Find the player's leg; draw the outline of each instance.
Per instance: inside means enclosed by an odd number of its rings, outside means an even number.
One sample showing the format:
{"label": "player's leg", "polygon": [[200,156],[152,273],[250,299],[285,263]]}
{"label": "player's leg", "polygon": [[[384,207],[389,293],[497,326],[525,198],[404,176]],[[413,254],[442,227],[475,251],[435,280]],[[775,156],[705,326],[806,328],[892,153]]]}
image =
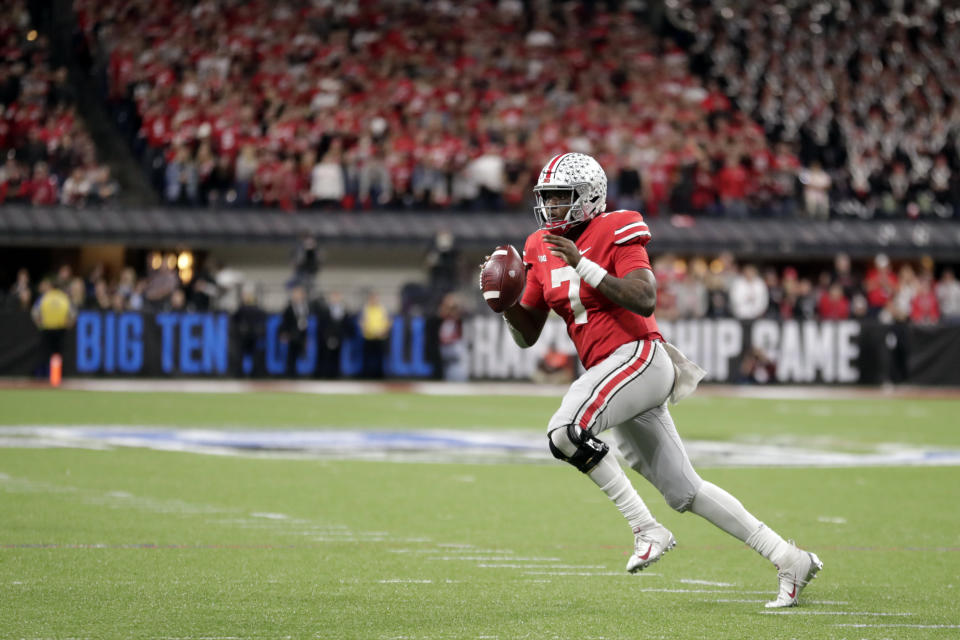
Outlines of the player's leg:
{"label": "player's leg", "polygon": [[800,591],[822,566],[815,555],[798,549],[760,521],[744,507],[740,501],[722,488],[701,479],[691,465],[665,403],[617,427],[614,431],[621,452],[630,466],[650,481],[664,496],[670,506],[680,512],[689,510],[745,543],[776,565],[781,572],[781,591],[777,600],[767,606],[792,606]]}
{"label": "player's leg", "polygon": [[[635,535],[635,552],[628,563],[627,570],[638,571],[653,563],[676,543],[671,533],[658,523],[649,511],[605,443],[597,437],[600,432],[654,404],[661,403],[669,393],[673,378],[666,379],[664,372],[666,357],[661,347],[651,342],[642,341],[625,345],[574,382],[548,426],[550,448],[555,457],[568,462],[589,476],[614,503],[628,522]],[[640,385],[641,378],[650,380]]]}

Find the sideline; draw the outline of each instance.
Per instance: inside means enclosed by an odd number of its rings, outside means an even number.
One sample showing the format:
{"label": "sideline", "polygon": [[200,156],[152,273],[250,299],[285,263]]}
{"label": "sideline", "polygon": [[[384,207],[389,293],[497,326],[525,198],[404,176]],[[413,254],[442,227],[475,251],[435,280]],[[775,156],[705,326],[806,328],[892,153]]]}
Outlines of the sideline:
{"label": "sideline", "polygon": [[[541,385],[526,381],[506,382],[491,382],[483,381],[462,383],[402,381],[379,382],[342,380],[331,381],[299,380],[145,379],[72,379],[63,381],[61,389],[89,391],[126,392],[208,393],[236,394],[241,393],[274,392],[331,395],[368,395],[374,393],[406,393],[441,396],[475,396],[479,395],[560,397],[567,391],[567,385]],[[700,386],[694,396],[767,399],[780,400],[892,398],[917,399],[960,399],[960,387],[883,386],[879,387],[780,385],[767,386],[714,384],[708,383]],[[30,379],[0,378],[0,389],[50,389],[49,385],[44,381]]]}

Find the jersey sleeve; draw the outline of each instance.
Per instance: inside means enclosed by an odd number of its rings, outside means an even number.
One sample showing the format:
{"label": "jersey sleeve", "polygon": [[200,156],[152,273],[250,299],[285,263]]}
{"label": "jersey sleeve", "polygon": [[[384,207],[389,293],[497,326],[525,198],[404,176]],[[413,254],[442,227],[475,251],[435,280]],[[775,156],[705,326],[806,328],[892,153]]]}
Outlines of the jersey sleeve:
{"label": "jersey sleeve", "polygon": [[545,310],[549,308],[544,296],[543,286],[538,276],[535,266],[536,261],[535,240],[535,234],[527,238],[522,257],[526,270],[526,282],[521,301],[524,305]]}
{"label": "jersey sleeve", "polygon": [[618,247],[633,245],[645,246],[651,240],[651,234],[648,226],[639,212],[631,211],[623,211],[610,221],[612,240],[613,244]]}
{"label": "jersey sleeve", "polygon": [[639,212],[631,211],[624,211],[611,220],[611,240],[613,248],[613,262],[617,277],[622,277],[628,273],[637,269],[652,269],[645,247],[651,238],[650,229]]}
{"label": "jersey sleeve", "polygon": [[644,247],[640,244],[629,244],[624,246],[615,248],[613,256],[616,276],[621,278],[633,271],[639,269],[647,269],[652,270],[648,255]]}

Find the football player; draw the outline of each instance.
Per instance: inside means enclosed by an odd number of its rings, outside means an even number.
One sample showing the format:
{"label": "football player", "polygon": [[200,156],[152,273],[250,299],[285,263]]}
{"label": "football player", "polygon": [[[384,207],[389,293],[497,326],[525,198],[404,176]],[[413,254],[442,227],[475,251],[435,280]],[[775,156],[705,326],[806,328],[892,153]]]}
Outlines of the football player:
{"label": "football player", "polygon": [[663,495],[668,505],[679,512],[692,511],[753,548],[779,568],[779,593],[766,607],[796,606],[800,592],[823,566],[817,556],[788,542],[756,518],[730,493],[702,478],[693,469],[667,407],[667,400],[676,402],[693,391],[705,372],[661,337],[654,316],[657,286],[645,248],[652,234],[638,211],[605,211],[607,182],[604,170],[594,158],[580,153],[563,153],[552,158],[541,170],[535,190],[535,213],[540,229],[528,237],[522,256],[528,272],[522,298],[502,313],[514,340],[522,348],[535,344],[552,309],[563,319],[587,372],[572,384],[547,427],[549,448],[554,456],[586,474],[613,501],[633,530],[636,544],[625,568],[630,572],[641,571],[677,544],[672,533],[657,521],[637,493],[599,434],[609,431],[629,465],[653,484]]}

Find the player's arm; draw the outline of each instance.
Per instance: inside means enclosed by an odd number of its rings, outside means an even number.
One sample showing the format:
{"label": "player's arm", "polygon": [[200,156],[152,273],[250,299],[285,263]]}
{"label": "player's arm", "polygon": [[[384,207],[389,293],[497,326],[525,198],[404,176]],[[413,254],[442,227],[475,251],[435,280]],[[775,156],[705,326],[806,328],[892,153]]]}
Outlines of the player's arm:
{"label": "player's arm", "polygon": [[614,303],[630,311],[646,317],[653,315],[656,304],[656,280],[651,270],[643,268],[635,269],[627,273],[621,278],[609,273],[594,263],[582,257],[576,245],[570,240],[562,236],[546,235],[543,240],[554,246],[549,250],[555,255],[560,257],[576,270],[581,279],[592,286]]}
{"label": "player's arm", "polygon": [[619,278],[607,273],[596,288],[601,293],[613,302],[633,312],[645,317],[651,316],[655,310],[657,294],[657,288],[654,274],[649,269],[636,269]]}
{"label": "player's arm", "polygon": [[[511,306],[503,310],[502,314],[512,337],[515,343],[522,348],[532,347],[538,339],[546,322],[549,312],[549,308],[537,306],[523,302],[523,295],[521,299]],[[526,276],[526,284],[523,292],[528,295],[528,302],[538,300],[539,284],[528,268]],[[480,266],[482,271],[483,267],[491,257],[486,255]]]}
{"label": "player's arm", "polygon": [[504,310],[503,315],[515,343],[522,348],[527,348],[535,344],[541,333],[550,311],[518,302],[511,307]]}

